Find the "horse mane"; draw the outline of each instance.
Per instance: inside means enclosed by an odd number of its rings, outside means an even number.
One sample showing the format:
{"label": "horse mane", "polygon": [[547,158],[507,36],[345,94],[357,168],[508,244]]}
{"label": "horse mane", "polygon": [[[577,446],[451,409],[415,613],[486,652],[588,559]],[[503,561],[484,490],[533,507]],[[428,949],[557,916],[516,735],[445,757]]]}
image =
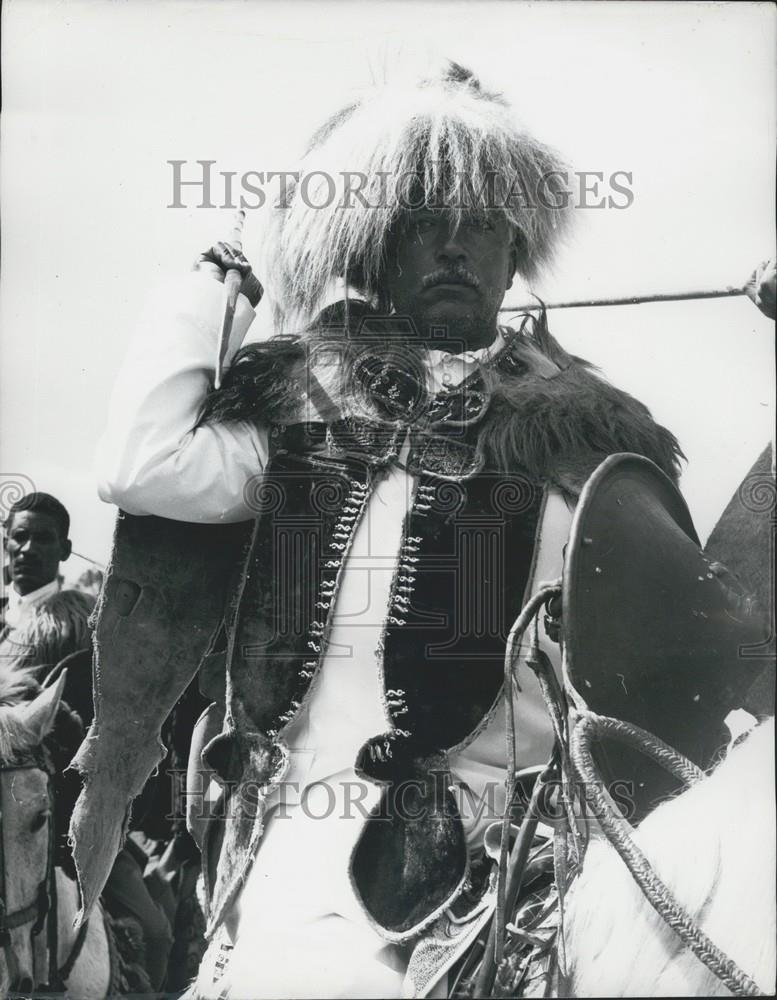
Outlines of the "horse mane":
{"label": "horse mane", "polygon": [[[721,950],[770,994],[775,983],[775,882],[774,721],[762,723],[734,749],[708,778],[660,806],[640,824],[634,839],[679,903]],[[689,951],[648,902],[619,857],[603,837],[596,837],[589,845],[580,877],[568,898],[564,942],[572,996],[681,996],[730,995],[718,978]]]}
{"label": "horse mane", "polygon": [[0,658],[0,762],[7,762],[19,753],[30,750],[36,744],[37,739],[25,722],[12,709],[21,702],[28,700],[38,692],[39,685],[34,676],[34,670]]}

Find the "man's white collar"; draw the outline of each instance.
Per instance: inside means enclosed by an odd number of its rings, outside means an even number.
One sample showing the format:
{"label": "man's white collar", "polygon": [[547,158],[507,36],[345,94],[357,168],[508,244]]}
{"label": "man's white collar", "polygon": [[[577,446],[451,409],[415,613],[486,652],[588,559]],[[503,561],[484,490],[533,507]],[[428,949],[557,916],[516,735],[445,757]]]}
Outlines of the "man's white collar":
{"label": "man's white collar", "polygon": [[435,366],[450,359],[454,359],[471,364],[479,362],[483,363],[498,355],[505,346],[506,342],[500,330],[497,330],[496,336],[493,342],[489,345],[474,351],[466,351],[456,354],[452,354],[443,350],[431,349],[428,352],[431,364]]}
{"label": "man's white collar", "polygon": [[8,590],[9,601],[5,616],[6,625],[16,626],[35,607],[49,597],[58,593],[61,588],[60,580],[56,578],[36,590],[24,595],[19,593],[14,583]]}

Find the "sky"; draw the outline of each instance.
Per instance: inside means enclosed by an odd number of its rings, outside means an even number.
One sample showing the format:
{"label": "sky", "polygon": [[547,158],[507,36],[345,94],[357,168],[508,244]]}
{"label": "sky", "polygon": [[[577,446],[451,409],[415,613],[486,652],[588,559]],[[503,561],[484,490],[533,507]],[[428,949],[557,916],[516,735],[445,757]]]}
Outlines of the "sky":
{"label": "sky", "polygon": [[[71,509],[73,549],[100,563],[107,559],[115,510],[96,497],[92,460],[121,358],[150,289],[189,267],[196,254],[230,232],[232,212],[218,208],[172,207],[172,161],[216,160],[213,171],[288,170],[314,127],[358,89],[395,73],[410,73],[445,55],[465,64],[508,96],[523,122],[582,171],[630,172],[633,201],[628,208],[579,209],[574,234],[535,290],[549,301],[740,286],[756,263],[774,253],[775,7],[766,3],[409,3],[356,3],[136,0],[6,0],[2,7],[0,358],[0,505],[7,506],[18,486],[51,491]],[[566,348],[595,362],[613,382],[637,396],[679,437],[688,459],[681,486],[703,539],[769,437],[774,417],[774,327],[745,298],[553,311],[550,328]],[[246,218],[245,250],[255,261],[261,244],[262,211]],[[74,556],[63,568],[72,580],[89,564]],[[270,333],[268,309],[258,315],[254,336]],[[507,301],[525,297],[516,286]]]}

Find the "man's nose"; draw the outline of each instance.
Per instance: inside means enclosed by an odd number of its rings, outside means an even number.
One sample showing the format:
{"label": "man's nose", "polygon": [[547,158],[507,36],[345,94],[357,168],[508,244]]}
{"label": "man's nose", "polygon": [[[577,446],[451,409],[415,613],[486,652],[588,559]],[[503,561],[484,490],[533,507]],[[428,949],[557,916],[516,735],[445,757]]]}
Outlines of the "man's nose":
{"label": "man's nose", "polygon": [[440,261],[446,263],[463,263],[467,258],[467,251],[461,239],[461,230],[455,230],[449,229],[441,238],[437,255]]}

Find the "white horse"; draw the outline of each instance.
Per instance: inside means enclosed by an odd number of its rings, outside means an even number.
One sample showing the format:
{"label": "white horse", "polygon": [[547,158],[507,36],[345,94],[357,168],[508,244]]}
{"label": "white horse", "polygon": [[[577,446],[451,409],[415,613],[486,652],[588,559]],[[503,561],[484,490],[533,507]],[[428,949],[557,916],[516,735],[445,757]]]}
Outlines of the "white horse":
{"label": "white horse", "polygon": [[[767,994],[774,993],[776,941],[775,888],[774,720],[759,725],[735,747],[712,773],[687,790],[657,807],[640,825],[632,837],[675,898],[701,930]],[[728,989],[684,944],[647,901],[624,863],[602,834],[593,833],[581,871],[565,901],[563,922],[557,942],[571,995],[585,997],[731,995]],[[255,997],[258,974],[250,934],[239,938],[225,974],[213,987],[204,976],[192,996]],[[299,939],[299,961],[310,962],[302,933]],[[444,980],[431,995],[446,996]],[[307,966],[314,975],[316,963]]]}
{"label": "white horse", "polygon": [[[29,992],[49,981],[49,928],[46,922],[55,919],[57,930],[56,968],[65,972],[66,997],[94,1000],[108,996],[110,981],[110,951],[103,910],[98,906],[80,938],[74,929],[72,921],[79,907],[77,884],[59,868],[53,868],[52,815],[48,772],[43,766],[39,751],[44,740],[53,728],[66,676],[30,701],[20,701],[35,685],[27,671],[17,669],[0,673],[0,865],[0,922],[4,931],[0,956],[0,996]],[[43,896],[41,889],[56,900],[55,910],[42,919]]]}
{"label": "white horse", "polygon": [[[770,996],[775,990],[775,956],[777,936],[775,917],[775,820],[774,719],[757,727],[734,748],[712,774],[673,799],[661,804],[640,825],[633,838],[678,902],[713,943]],[[564,942],[572,994],[578,996],[692,996],[731,995],[728,989],[681,941],[648,902],[619,856],[603,837],[591,840],[579,878],[568,898],[564,926]]]}

